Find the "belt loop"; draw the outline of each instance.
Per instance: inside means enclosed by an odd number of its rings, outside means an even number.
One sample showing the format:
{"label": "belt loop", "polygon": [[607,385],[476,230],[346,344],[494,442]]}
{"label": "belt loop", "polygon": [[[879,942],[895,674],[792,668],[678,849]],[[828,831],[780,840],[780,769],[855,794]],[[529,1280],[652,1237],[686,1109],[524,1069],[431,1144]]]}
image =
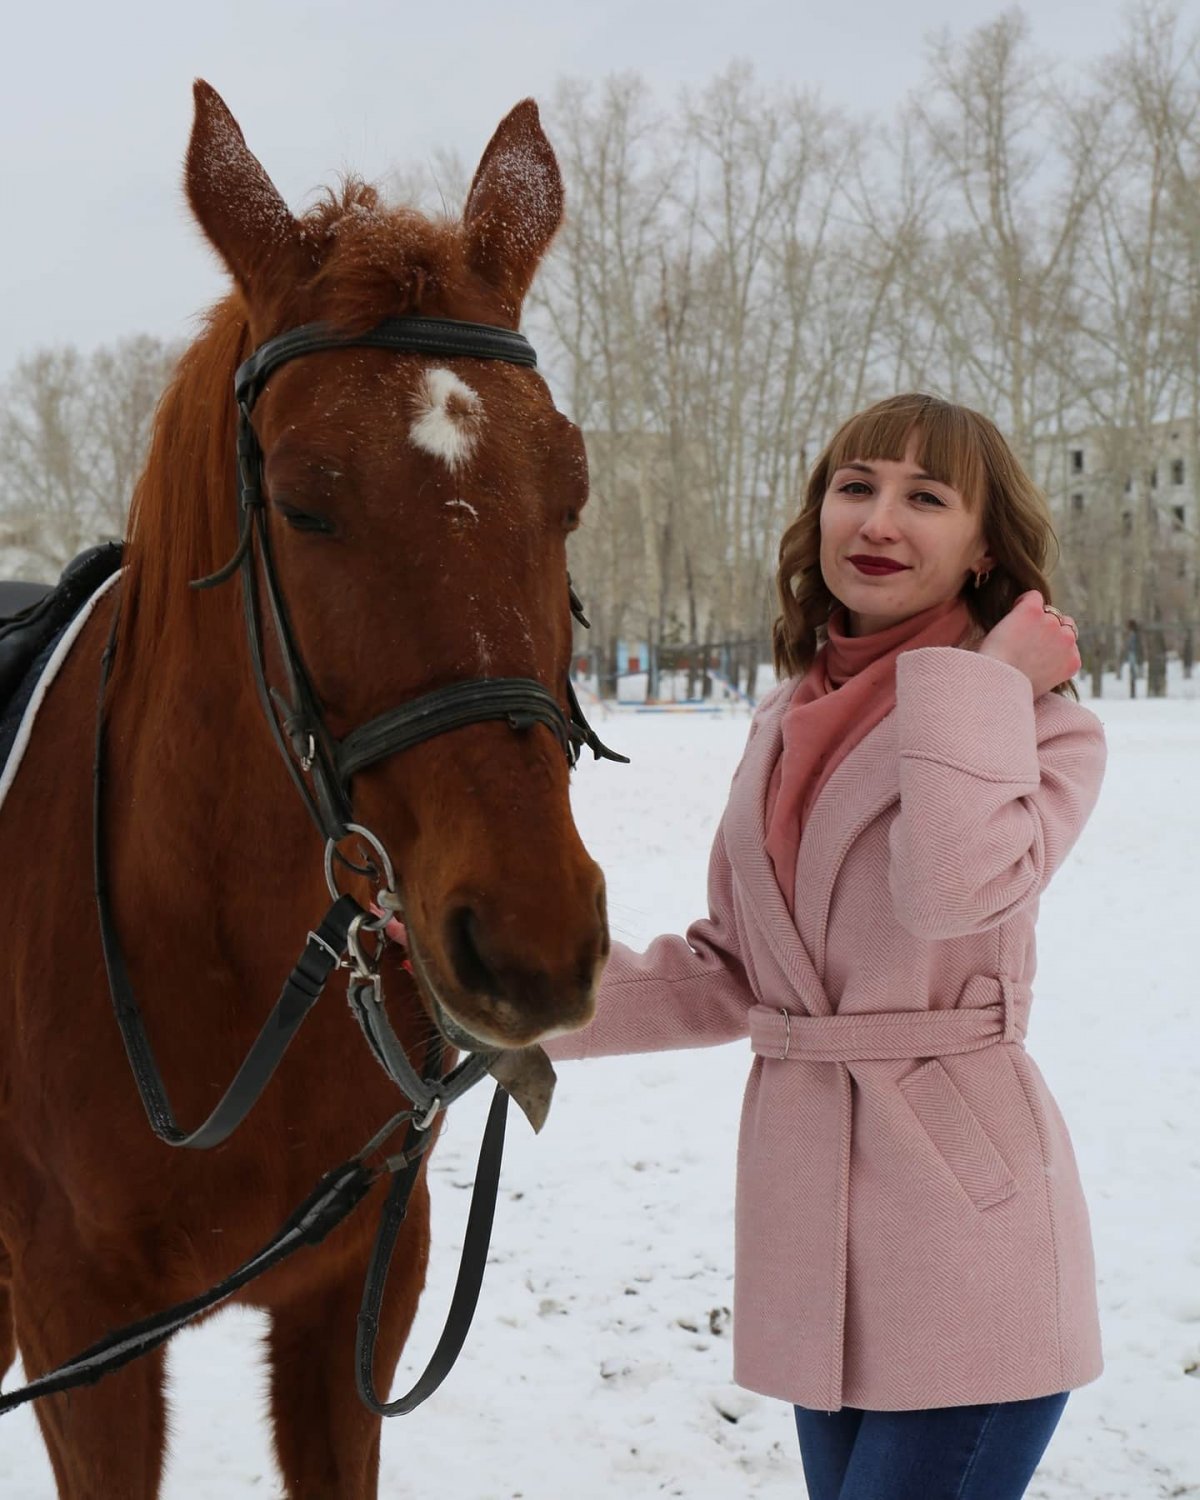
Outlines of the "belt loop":
{"label": "belt loop", "polygon": [[1015,981],[1005,977],[1000,977],[999,982],[1002,993],[1004,1024],[1002,1038],[1005,1043],[1018,1040],[1017,1025],[1017,1002],[1016,991],[1018,987]]}
{"label": "belt loop", "polygon": [[785,1009],[780,1007],[780,1013],[784,1016],[786,1029],[785,1038],[785,1048],[781,1060],[787,1060],[790,1049],[791,1032],[790,1019],[790,1013]]}

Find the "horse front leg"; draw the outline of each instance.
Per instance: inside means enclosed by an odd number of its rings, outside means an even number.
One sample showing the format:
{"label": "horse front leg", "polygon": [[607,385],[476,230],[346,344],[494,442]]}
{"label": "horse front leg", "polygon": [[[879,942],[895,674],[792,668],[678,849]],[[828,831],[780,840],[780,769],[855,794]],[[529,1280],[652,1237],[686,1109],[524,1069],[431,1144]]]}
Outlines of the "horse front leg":
{"label": "horse front leg", "polygon": [[[165,1353],[160,1348],[88,1386],[37,1401],[35,1410],[55,1475],[60,1500],[158,1500],[166,1447]],[[163,1306],[165,1294],[145,1293],[149,1280],[145,1267],[109,1262],[65,1228],[60,1233],[41,1235],[14,1267],[11,1289],[16,1338],[29,1380],[73,1356],[102,1335]]]}
{"label": "horse front leg", "polygon": [[[356,1330],[367,1258],[365,1254],[340,1263],[338,1274],[324,1285],[269,1306],[271,1320],[268,1347],[275,1449],[288,1500],[377,1500],[381,1420],[362,1404],[356,1390],[354,1357]],[[397,1244],[380,1318],[374,1373],[377,1392],[385,1399],[413,1319],[425,1277],[429,1239],[429,1197],[423,1174],[415,1188]]]}

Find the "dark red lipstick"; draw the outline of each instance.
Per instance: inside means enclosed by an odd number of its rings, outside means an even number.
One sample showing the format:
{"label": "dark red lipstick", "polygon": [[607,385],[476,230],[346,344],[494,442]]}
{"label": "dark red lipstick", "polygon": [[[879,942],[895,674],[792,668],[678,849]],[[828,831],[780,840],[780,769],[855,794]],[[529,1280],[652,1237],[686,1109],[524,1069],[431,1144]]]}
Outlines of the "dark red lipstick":
{"label": "dark red lipstick", "polygon": [[851,556],[848,560],[861,572],[868,575],[879,576],[905,570],[907,566],[886,558],[863,554]]}

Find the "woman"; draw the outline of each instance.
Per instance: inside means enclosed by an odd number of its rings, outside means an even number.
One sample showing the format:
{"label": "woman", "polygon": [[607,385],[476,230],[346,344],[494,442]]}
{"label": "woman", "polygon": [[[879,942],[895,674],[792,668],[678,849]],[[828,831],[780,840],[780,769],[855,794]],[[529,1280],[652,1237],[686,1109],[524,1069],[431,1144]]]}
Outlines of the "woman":
{"label": "woman", "polygon": [[815,464],[801,513],[782,540],[775,656],[782,683],[759,703],[710,856],[709,917],[637,954],[617,944],[604,975],[594,1022],[546,1048],[557,1059],[720,1043],[748,1035],[754,1056],[742,1111],[737,1184],[733,1378],[746,1387],[793,1403],[810,1500],[1010,1500],[1022,1495],[1072,1390],[1103,1371],[1089,1220],[1067,1127],[1025,1047],[1038,898],[1080,834],[1098,796],[1107,753],[1100,721],[1078,703],[1070,680],[1080,666],[1074,622],[1050,606],[1044,568],[1052,531],[1046,507],[993,424],[974,411],[910,394],[882,402],[848,421]]}

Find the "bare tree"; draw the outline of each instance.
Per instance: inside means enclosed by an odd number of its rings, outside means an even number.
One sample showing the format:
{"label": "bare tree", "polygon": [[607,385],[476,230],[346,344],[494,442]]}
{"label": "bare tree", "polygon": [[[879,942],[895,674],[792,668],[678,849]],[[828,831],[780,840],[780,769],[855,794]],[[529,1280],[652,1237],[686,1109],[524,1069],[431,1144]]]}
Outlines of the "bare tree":
{"label": "bare tree", "polygon": [[0,508],[17,527],[29,552],[37,559],[42,572],[52,574],[90,538],[91,487],[87,366],[75,349],[68,347],[40,352],[20,360],[4,389],[0,426]]}
{"label": "bare tree", "polygon": [[147,448],[155,407],[180,351],[155,338],[139,336],[99,349],[86,359],[71,347],[39,351],[19,362],[0,393],[0,512],[10,543],[18,542],[29,559],[29,572],[52,579],[71,556],[98,540],[123,535],[129,500]]}
{"label": "bare tree", "polygon": [[[1200,46],[1173,0],[1141,0],[1114,55],[1066,87],[1054,66],[1034,53],[1026,15],[1011,9],[961,35],[933,37],[920,99],[878,125],[848,120],[814,94],[764,84],[740,63],[665,107],[637,75],[560,83],[548,120],[567,183],[568,222],[528,302],[529,321],[560,402],[585,431],[594,500],[572,545],[572,567],[595,624],[589,644],[611,693],[620,639],[648,643],[652,696],[658,650],[673,643],[762,640],[771,618],[779,536],[797,507],[808,463],[846,416],[896,389],[927,389],[984,410],[998,422],[1055,507],[1062,546],[1054,589],[1086,625],[1094,680],[1114,661],[1125,620],[1143,621],[1155,691],[1164,683],[1164,649],[1173,642],[1190,662],[1195,636],[1169,633],[1200,610]],[[100,534],[119,533],[157,399],[176,352],[137,338],[85,360],[72,350],[40,351],[15,369],[0,402],[0,511],[45,571]],[[468,184],[460,162],[445,158],[393,173],[386,186],[431,211],[456,214]]]}
{"label": "bare tree", "polygon": [[531,306],[563,356],[567,408],[588,436],[593,499],[573,553],[573,564],[589,597],[597,646],[611,663],[618,637],[631,626],[651,636],[662,613],[662,564],[654,565],[660,537],[656,525],[661,428],[650,383],[658,367],[660,332],[652,318],[663,246],[668,241],[667,204],[672,165],[655,144],[664,138],[644,83],[634,76],[610,78],[599,91],[578,83],[563,83],[554,106],[554,139],[568,184],[569,221],[536,287]]}
{"label": "bare tree", "polygon": [[[1195,191],[1200,150],[1200,74],[1197,69],[1197,40],[1181,38],[1178,11],[1149,3],[1132,15],[1126,43],[1103,66],[1096,81],[1104,129],[1093,130],[1085,160],[1094,177],[1094,210],[1086,255],[1088,376],[1077,393],[1092,423],[1105,435],[1103,467],[1097,478],[1106,502],[1099,534],[1108,539],[1110,563],[1088,601],[1097,625],[1137,617],[1146,628],[1151,693],[1165,693],[1165,621],[1195,606],[1195,546],[1180,548],[1177,522],[1164,498],[1170,480],[1163,427],[1189,420],[1193,486],[1196,480],[1197,350],[1195,330],[1200,210]],[[1085,556],[1100,537],[1094,529]]]}
{"label": "bare tree", "polygon": [[932,157],[945,173],[938,202],[943,216],[942,252],[946,272],[936,280],[936,302],[923,266],[911,265],[907,285],[914,300],[936,319],[947,374],[960,399],[972,399],[1003,426],[1022,460],[1033,468],[1036,436],[1055,426],[1069,396],[1059,378],[1071,359],[1068,334],[1078,321],[1076,272],[1093,184],[1085,162],[1058,151],[1060,110],[1050,67],[1032,54],[1025,14],[1012,9],[957,43],[942,35],[931,47],[931,92],[919,111]]}
{"label": "bare tree", "polygon": [[87,363],[89,432],[88,442],[93,464],[90,480],[91,521],[107,535],[116,537],[124,534],[129,502],[147,452],[155,410],[183,348],[143,334],[126,339],[111,347],[100,347]]}

